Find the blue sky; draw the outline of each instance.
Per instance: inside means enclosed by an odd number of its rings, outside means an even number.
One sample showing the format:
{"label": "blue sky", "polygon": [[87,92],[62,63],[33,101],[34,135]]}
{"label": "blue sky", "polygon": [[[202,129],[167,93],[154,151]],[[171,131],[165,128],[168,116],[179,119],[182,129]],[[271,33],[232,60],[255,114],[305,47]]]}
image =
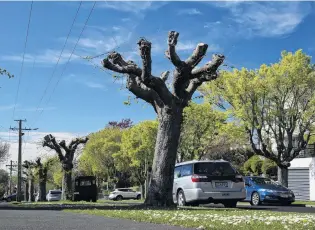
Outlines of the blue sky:
{"label": "blue sky", "polygon": [[[209,43],[208,54],[222,53],[227,56],[226,63],[237,67],[257,68],[263,63],[270,63],[278,61],[282,50],[295,51],[300,48],[310,55],[315,55],[315,4],[308,2],[220,2],[98,2],[85,29],[69,64],[65,67],[67,60],[82,29],[93,3],[88,1],[83,3],[67,44],[54,75],[53,71],[80,2],[34,2],[22,74],[20,75],[28,18],[31,2],[0,2],[0,27],[2,31],[0,38],[0,66],[8,70],[16,76],[12,80],[1,76],[0,83],[1,88],[0,107],[0,127],[2,132],[7,132],[10,125],[15,127],[16,123],[12,121],[13,111],[18,84],[20,78],[20,88],[14,115],[14,119],[27,118],[26,126],[38,127],[40,132],[52,132],[85,133],[95,131],[105,126],[108,121],[129,118],[136,122],[147,119],[155,119],[155,114],[152,108],[140,101],[127,106],[123,102],[127,100],[129,94],[125,88],[122,81],[114,82],[111,72],[98,69],[94,65],[99,65],[101,58],[92,59],[92,63],[79,57],[92,56],[114,50],[121,52],[124,57],[139,62],[136,42],[143,36],[152,42],[153,50],[153,72],[158,75],[163,71],[174,69],[164,55],[168,30],[177,30],[180,34],[177,50],[184,59],[191,53],[198,42]],[[51,77],[53,77],[45,94],[43,94]],[[204,60],[208,62],[212,55],[207,55]],[[42,109],[43,113],[39,116]]]}

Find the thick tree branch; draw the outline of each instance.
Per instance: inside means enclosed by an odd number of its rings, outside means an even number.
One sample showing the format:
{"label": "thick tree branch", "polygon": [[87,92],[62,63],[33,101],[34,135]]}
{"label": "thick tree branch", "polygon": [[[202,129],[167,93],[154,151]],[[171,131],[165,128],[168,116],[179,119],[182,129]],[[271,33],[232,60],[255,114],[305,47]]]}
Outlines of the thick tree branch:
{"label": "thick tree branch", "polygon": [[64,155],[63,157],[62,151],[60,147],[56,141],[55,136],[54,138],[51,134],[44,136],[43,147],[49,147],[51,149],[56,151],[58,155],[60,161],[63,161],[64,159]]}
{"label": "thick tree branch", "polygon": [[212,56],[212,60],[202,67],[197,69],[193,69],[192,71],[191,78],[200,78],[206,79],[210,77],[215,74],[220,65],[222,64],[225,58],[224,55],[216,54],[215,54]]}
{"label": "thick tree branch", "polygon": [[160,78],[165,82],[166,82],[169,76],[170,72],[169,71],[165,71],[161,74]]}
{"label": "thick tree branch", "polygon": [[144,39],[140,39],[138,43],[140,52],[140,55],[142,59],[142,69],[141,80],[146,84],[151,77],[151,70],[152,70],[151,66],[152,62],[151,57],[151,43],[148,41]]}
{"label": "thick tree branch", "polygon": [[[115,72],[127,74],[131,77],[134,75],[138,77],[142,80],[143,84],[152,89],[159,95],[164,104],[169,104],[172,99],[172,95],[169,91],[164,81],[161,79],[148,74],[147,72],[150,71],[151,73],[151,63],[148,65],[148,60],[143,60],[143,63],[145,63],[145,70],[143,74],[141,69],[135,64],[131,61],[125,61],[119,53],[113,52],[107,56],[109,57],[104,59],[102,63],[104,67]],[[143,39],[138,42],[140,50],[141,55],[144,59],[148,57],[146,53],[150,47],[146,46],[148,42]],[[144,76],[145,82],[143,81]],[[150,58],[150,63],[151,61],[151,56]]]}
{"label": "thick tree branch", "polygon": [[168,49],[165,53],[166,57],[171,61],[176,68],[180,68],[182,67],[184,63],[179,57],[176,52],[175,47],[176,47],[179,34],[179,33],[174,31],[170,31],[168,35]]}
{"label": "thick tree branch", "polygon": [[203,43],[199,43],[195,49],[193,53],[185,62],[186,64],[192,68],[193,68],[198,65],[205,55],[208,47],[208,45]]}
{"label": "thick tree branch", "polygon": [[63,141],[59,142],[59,146],[60,146],[66,151],[64,152],[69,152],[70,150],[66,145],[66,144],[65,140],[61,140]]}
{"label": "thick tree branch", "polygon": [[163,103],[157,93],[152,89],[148,87],[141,82],[140,78],[134,75],[129,75],[128,79],[127,77],[127,82],[126,86],[129,91],[133,93],[136,97],[140,98],[153,106],[156,112],[157,112],[157,107],[163,107]]}

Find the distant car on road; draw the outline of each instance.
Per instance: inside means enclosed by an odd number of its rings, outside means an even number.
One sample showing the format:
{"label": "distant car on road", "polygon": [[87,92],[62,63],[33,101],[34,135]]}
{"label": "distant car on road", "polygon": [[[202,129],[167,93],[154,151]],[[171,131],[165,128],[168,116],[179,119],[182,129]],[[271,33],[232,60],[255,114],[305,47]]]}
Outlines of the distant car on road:
{"label": "distant car on road", "polygon": [[184,206],[189,205],[196,206],[200,204],[214,203],[216,204],[221,203],[226,207],[232,208],[236,206],[238,201],[241,201],[245,199],[246,193],[243,177],[232,166],[228,161],[218,160],[214,161],[189,161],[176,164],[174,172],[173,197],[174,202],[179,206]]}
{"label": "distant car on road", "polygon": [[61,199],[62,191],[60,190],[49,190],[49,191],[46,196],[46,200],[50,202],[51,201],[60,201]]}
{"label": "distant car on road", "polygon": [[141,192],[138,192],[128,188],[118,188],[120,189],[116,189],[108,195],[110,200],[115,200],[119,201],[125,199],[135,199],[140,200],[141,198]]}
{"label": "distant car on road", "polygon": [[255,176],[246,176],[245,179],[246,193],[246,197],[245,201],[249,201],[253,206],[257,206],[263,203],[279,203],[283,205],[289,205],[295,201],[295,196],[293,192],[287,188],[272,180],[268,178]]}
{"label": "distant car on road", "polygon": [[16,195],[18,194],[14,193],[13,194],[6,196],[3,197],[2,200],[3,201],[7,202],[16,201]]}

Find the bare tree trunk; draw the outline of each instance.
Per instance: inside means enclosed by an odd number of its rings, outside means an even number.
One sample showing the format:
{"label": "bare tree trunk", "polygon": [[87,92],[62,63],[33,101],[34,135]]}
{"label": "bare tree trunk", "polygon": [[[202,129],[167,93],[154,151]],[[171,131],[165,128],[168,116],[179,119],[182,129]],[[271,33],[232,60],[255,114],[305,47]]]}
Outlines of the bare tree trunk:
{"label": "bare tree trunk", "polygon": [[46,181],[44,180],[40,180],[39,185],[39,195],[40,201],[46,201]]}
{"label": "bare tree trunk", "polygon": [[28,200],[29,202],[33,202],[35,200],[34,197],[34,179],[32,178],[29,179],[28,195]]}
{"label": "bare tree trunk", "polygon": [[170,111],[163,110],[159,115],[159,127],[157,137],[154,157],[151,178],[148,194],[145,203],[149,205],[158,206],[170,206],[174,204],[172,196],[172,192],[174,175],[174,169],[176,160],[177,150],[180,134],[180,130],[182,119],[182,108],[177,108]]}
{"label": "bare tree trunk", "polygon": [[282,183],[280,184],[286,187],[288,187],[288,168],[286,167],[279,167],[278,165],[278,182]]}
{"label": "bare tree trunk", "polygon": [[65,195],[65,199],[68,200],[72,200],[72,170],[64,169],[63,172],[64,172],[63,175],[63,186],[64,186],[63,190]]}
{"label": "bare tree trunk", "polygon": [[29,191],[28,193],[29,189],[29,183],[30,182],[26,181],[23,183],[25,184],[24,195],[24,201],[28,202],[26,201],[28,201]]}

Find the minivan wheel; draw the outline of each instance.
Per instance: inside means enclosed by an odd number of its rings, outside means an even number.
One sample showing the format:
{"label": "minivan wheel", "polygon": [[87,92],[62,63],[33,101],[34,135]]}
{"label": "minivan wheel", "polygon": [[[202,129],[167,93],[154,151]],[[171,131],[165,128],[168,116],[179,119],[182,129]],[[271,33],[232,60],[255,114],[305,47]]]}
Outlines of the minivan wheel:
{"label": "minivan wheel", "polygon": [[256,192],[254,192],[251,197],[251,203],[250,201],[251,205],[256,206],[257,206],[261,204],[259,194]]}
{"label": "minivan wheel", "polygon": [[233,201],[227,201],[223,203],[224,207],[229,208],[236,208],[237,204],[237,201],[231,200]]}
{"label": "minivan wheel", "polygon": [[141,199],[141,195],[137,195],[136,199],[139,200]]}
{"label": "minivan wheel", "polygon": [[186,201],[185,196],[183,190],[180,190],[177,195],[177,205],[180,206],[186,206]]}

